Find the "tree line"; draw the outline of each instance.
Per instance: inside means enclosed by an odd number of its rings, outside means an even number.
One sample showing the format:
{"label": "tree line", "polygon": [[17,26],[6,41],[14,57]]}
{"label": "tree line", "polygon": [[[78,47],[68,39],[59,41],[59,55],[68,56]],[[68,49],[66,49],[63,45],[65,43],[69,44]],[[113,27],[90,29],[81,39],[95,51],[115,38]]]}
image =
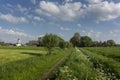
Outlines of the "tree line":
{"label": "tree line", "polygon": [[[79,36],[81,35],[77,32],[75,33],[74,33],[73,37],[71,37],[69,41],[66,41],[57,35],[50,33],[51,34],[47,34],[42,37],[38,37],[38,40],[31,40],[27,43],[25,44],[28,46],[36,46],[40,47],[38,46],[42,47],[46,47],[50,49],[52,48],[50,47],[59,47],[65,49],[63,48],[72,47],[109,47],[116,46],[120,46],[119,44],[116,44],[114,40],[100,41],[93,41],[91,37],[87,36]],[[8,44],[3,41],[0,41],[0,46],[8,46]]]}
{"label": "tree line", "polygon": [[77,32],[78,33],[75,33],[73,37],[70,39],[70,43],[74,44],[73,45],[74,48],[75,46],[78,47],[109,47],[118,46],[120,45],[116,44],[114,40],[100,41],[93,41],[91,37],[87,36],[79,36],[81,35]]}
{"label": "tree line", "polygon": [[41,37],[39,37],[37,41],[30,41],[26,44],[30,46],[36,45],[37,46],[46,47],[48,50],[50,54],[51,52],[53,47],[59,47],[63,49],[65,48],[72,47],[106,47],[110,46],[108,47],[116,46],[116,44],[114,40],[108,40],[103,42],[101,41],[94,41],[90,38],[92,37],[86,36],[80,36],[80,34],[78,32],[74,34],[72,38],[71,37],[69,41],[66,41],[57,35],[53,34],[46,34],[45,36]]}
{"label": "tree line", "polygon": [[32,40],[27,43],[27,45],[32,46],[40,46],[43,47],[41,46],[46,47],[44,46],[49,47],[60,47],[61,48],[72,47],[70,46],[75,47],[108,47],[119,46],[119,44],[116,44],[114,40],[100,41],[93,41],[91,37],[87,36],[79,36],[81,35],[77,32],[75,33],[74,33],[73,37],[71,37],[69,41],[66,41],[57,35],[53,34],[46,34],[45,36],[37,38],[39,39],[37,40]]}
{"label": "tree line", "polygon": [[[107,47],[120,46],[120,45],[116,44],[114,40],[109,40],[101,42],[103,41],[93,41],[91,37],[87,36],[79,36],[81,35],[77,32],[75,33],[74,33],[73,37],[71,37],[69,41],[66,41],[62,38],[57,35],[50,33],[51,34],[47,34],[42,37],[38,37],[38,40],[30,40],[27,44],[26,42],[26,46],[35,46],[42,47],[46,47],[47,50],[48,48],[48,53],[51,53],[53,47],[59,47],[63,49],[71,47]],[[0,41],[0,46],[5,46],[6,43],[2,41]]]}

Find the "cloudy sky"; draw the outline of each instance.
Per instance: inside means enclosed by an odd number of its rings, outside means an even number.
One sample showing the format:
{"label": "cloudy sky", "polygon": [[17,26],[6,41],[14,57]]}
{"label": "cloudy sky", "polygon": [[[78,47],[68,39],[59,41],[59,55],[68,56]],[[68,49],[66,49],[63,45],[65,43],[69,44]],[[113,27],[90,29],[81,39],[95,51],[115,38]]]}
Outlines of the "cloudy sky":
{"label": "cloudy sky", "polygon": [[72,37],[75,32],[79,32],[81,36],[86,35],[90,36],[94,40],[101,40],[103,41],[108,39],[112,39],[116,41],[118,43],[120,43],[120,0],[0,0],[0,40],[2,41],[16,43],[17,38],[20,38],[23,44],[29,41],[30,40],[36,39],[41,36],[45,35],[47,33],[52,33],[56,34],[60,36],[66,40],[68,40]]}

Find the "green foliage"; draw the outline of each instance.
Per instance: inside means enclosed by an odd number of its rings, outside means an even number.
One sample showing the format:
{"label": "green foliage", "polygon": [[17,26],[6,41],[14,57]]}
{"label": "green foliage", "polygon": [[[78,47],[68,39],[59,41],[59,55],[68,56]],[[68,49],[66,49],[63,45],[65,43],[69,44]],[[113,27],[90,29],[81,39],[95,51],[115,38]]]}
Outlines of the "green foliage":
{"label": "green foliage", "polygon": [[74,34],[74,35],[70,40],[70,41],[73,45],[73,47],[77,46],[78,48],[80,41],[80,34],[78,32]]}
{"label": "green foliage", "polygon": [[107,75],[108,78],[110,78],[110,80],[115,80],[120,79],[120,63],[119,62],[114,60],[111,58],[106,57],[101,55],[99,55],[93,52],[91,52],[87,50],[81,49],[84,53],[90,57],[90,59],[94,64],[94,66],[98,68],[103,70],[105,72],[101,72],[106,75]]}
{"label": "green foliage", "polygon": [[116,44],[114,40],[107,40],[108,47],[109,46],[115,46],[115,44]]}
{"label": "green foliage", "polygon": [[60,67],[59,71],[57,72],[60,74],[58,74],[56,79],[54,80],[77,80],[77,79],[74,75],[72,70],[67,66],[63,66],[65,67]]}
{"label": "green foliage", "polygon": [[26,45],[31,46],[37,46],[38,45],[38,41],[32,40],[27,43],[26,44]]}
{"label": "green foliage", "polygon": [[101,42],[103,41],[94,41],[92,45],[94,47],[110,47],[117,46],[117,45],[114,40],[109,40],[105,41]]}
{"label": "green foliage", "polygon": [[58,72],[59,72],[57,78],[55,79],[60,80],[95,80],[96,74],[95,72],[94,74],[94,70],[93,70],[91,62],[87,59],[87,58],[82,52],[78,50],[74,50],[72,54],[71,52],[71,54],[66,61],[64,66],[60,68]]}
{"label": "green foliage", "polygon": [[98,54],[101,55],[108,57],[120,62],[120,48],[118,47],[93,47],[89,48],[84,48],[90,51]]}
{"label": "green foliage", "polygon": [[71,42],[74,48],[75,46],[78,47],[92,47],[90,46],[95,47],[101,47],[99,46],[104,47],[106,47],[119,46],[119,44],[116,44],[114,40],[109,40],[101,42],[103,41],[95,41],[93,42],[91,38],[92,37],[86,36],[80,36],[80,34],[79,33],[75,33],[73,37],[70,39],[70,44]]}
{"label": "green foliage", "polygon": [[59,40],[57,36],[57,35],[50,34],[46,34],[43,38],[43,42],[44,46],[48,49],[49,53],[50,54],[51,54],[51,50],[52,48],[57,46],[59,44]]}
{"label": "green foliage", "polygon": [[[78,80],[116,80],[120,79],[120,63],[110,58],[102,56],[103,55],[99,55],[95,53],[87,51],[88,50],[80,49],[80,50],[76,48],[76,51],[73,51],[69,57],[66,61],[64,65],[58,70],[57,78],[55,79],[60,80],[75,80],[73,79]],[[113,51],[112,50],[112,49],[109,48],[109,50]],[[71,75],[72,76],[67,76],[67,75]],[[106,51],[105,49],[104,51]],[[120,53],[120,50],[119,51]]]}
{"label": "green foliage", "polygon": [[1,41],[0,42],[0,46],[5,46],[5,42]]}
{"label": "green foliage", "polygon": [[80,40],[80,46],[83,47],[88,47],[92,45],[92,39],[90,37],[86,36],[82,36]]}
{"label": "green foliage", "polygon": [[74,35],[70,40],[70,41],[73,45],[74,48],[75,46],[78,47],[87,47],[92,46],[93,43],[91,38],[87,36],[81,36],[81,38],[79,33],[75,33]]}
{"label": "green foliage", "polygon": [[44,46],[43,41],[43,37],[39,37],[38,40],[38,46]]}
{"label": "green foliage", "polygon": [[66,48],[67,44],[66,42],[62,41],[60,42],[59,43],[59,47],[63,49]]}
{"label": "green foliage", "polygon": [[63,39],[60,37],[56,35],[52,34],[46,34],[44,37],[40,38],[39,38],[38,42],[39,40],[39,44],[41,44],[48,49],[49,53],[51,53],[53,47],[59,47],[63,49],[66,48],[71,47],[71,44],[69,42],[65,42],[64,39]]}

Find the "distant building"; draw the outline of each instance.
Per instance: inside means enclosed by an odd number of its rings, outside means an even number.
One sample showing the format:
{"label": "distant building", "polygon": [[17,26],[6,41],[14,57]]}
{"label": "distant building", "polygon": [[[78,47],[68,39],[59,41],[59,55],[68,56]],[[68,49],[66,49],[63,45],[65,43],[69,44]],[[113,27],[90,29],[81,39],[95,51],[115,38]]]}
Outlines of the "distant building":
{"label": "distant building", "polygon": [[16,46],[22,46],[20,39],[18,37],[17,41]]}

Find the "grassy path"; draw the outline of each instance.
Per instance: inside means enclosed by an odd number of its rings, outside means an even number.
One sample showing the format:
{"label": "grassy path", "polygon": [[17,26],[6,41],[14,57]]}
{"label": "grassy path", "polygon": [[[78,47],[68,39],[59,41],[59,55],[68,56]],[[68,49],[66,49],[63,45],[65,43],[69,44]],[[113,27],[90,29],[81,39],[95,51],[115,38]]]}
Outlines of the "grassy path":
{"label": "grassy path", "polygon": [[[94,69],[94,71],[96,74],[95,80],[109,80],[110,78],[108,76],[107,77],[105,72],[100,66],[99,64],[99,67],[93,67]],[[90,56],[84,54],[80,49],[76,48],[76,50],[80,52],[85,56],[86,56],[88,60],[91,64],[95,64],[92,62],[91,62],[90,58],[91,60]]]}
{"label": "grassy path", "polygon": [[68,55],[69,57],[69,53],[66,54],[53,65],[46,73],[44,73],[42,77],[37,80],[46,80],[57,67],[64,62],[67,57]]}
{"label": "grassy path", "polygon": [[[109,65],[112,64],[113,64],[113,62],[111,63],[109,62],[113,61],[108,58],[101,55],[96,54],[88,51],[82,48],[78,49],[80,48],[75,48],[74,50],[66,60],[65,64],[60,67],[56,72],[57,72],[55,77],[53,78],[55,79],[48,79],[51,80],[118,80],[120,79],[119,77],[119,65],[113,66]],[[117,72],[114,71],[118,70]]]}
{"label": "grassy path", "polygon": [[94,70],[96,74],[95,80],[107,80],[111,79],[107,76],[105,75],[107,75],[103,69],[102,70],[101,65],[96,66],[98,67],[94,66],[94,62],[91,61],[91,57],[85,54],[84,54],[82,49],[80,49],[81,52],[85,55],[86,55],[87,58],[93,65]]}
{"label": "grassy path", "polygon": [[[119,80],[119,78],[115,73],[114,75],[114,71],[111,71],[111,67],[106,65],[111,63],[108,63],[108,59],[109,61],[108,57],[107,59],[103,56],[93,53],[89,52],[90,51],[85,50],[82,48],[78,49],[80,48],[75,48],[74,50],[66,60],[64,65],[61,66],[56,72],[57,72],[55,77],[52,79],[48,79],[51,80]],[[105,63],[102,63],[101,59],[102,60],[104,61],[105,59]],[[51,67],[54,68],[54,67],[55,66]]]}
{"label": "grassy path", "polygon": [[52,80],[96,80],[94,78],[95,76],[92,66],[91,62],[90,62],[84,54],[77,48],[76,49],[75,47],[74,52],[72,52],[68,58],[63,66],[59,68],[60,69],[56,72],[58,72],[56,78]]}

